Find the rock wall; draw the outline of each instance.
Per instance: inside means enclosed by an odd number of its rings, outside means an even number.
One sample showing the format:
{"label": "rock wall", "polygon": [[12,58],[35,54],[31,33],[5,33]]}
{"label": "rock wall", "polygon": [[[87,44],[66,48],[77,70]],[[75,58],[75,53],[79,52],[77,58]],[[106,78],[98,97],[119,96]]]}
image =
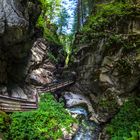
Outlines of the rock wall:
{"label": "rock wall", "polygon": [[77,82],[75,86],[71,88],[71,91],[76,92],[83,94],[89,97],[93,106],[95,110],[97,119],[101,122],[105,122],[109,120],[117,111],[120,107],[129,97],[138,96],[139,91],[140,79],[140,48],[139,50],[140,45],[139,40],[140,42],[140,15],[139,1],[134,7],[134,5],[129,9],[133,13],[129,14],[121,15],[117,14],[111,15],[111,14],[105,17],[109,22],[105,23],[97,22],[101,23],[101,26],[96,23],[98,19],[97,19],[92,22],[90,19],[92,16],[96,16],[96,14],[90,16],[86,24],[90,24],[89,25],[87,30],[87,25],[85,25],[84,29],[76,35],[75,44],[78,49],[75,56],[75,63],[76,69],[78,76]]}
{"label": "rock wall", "polygon": [[[37,18],[39,15],[41,10],[37,1],[35,3],[30,1],[4,0],[0,0],[0,83],[2,84],[6,84],[12,80],[13,81],[23,80],[22,69],[23,69],[22,65],[25,65],[26,61],[25,59],[28,55],[33,43],[31,40],[31,38],[33,35],[34,30],[34,26],[31,27],[33,28],[30,28],[33,23],[36,22]],[[31,7],[36,7],[36,11],[30,11]],[[18,78],[13,77],[15,76],[16,74]],[[34,16],[35,18],[30,18]]]}
{"label": "rock wall", "polygon": [[54,76],[53,73],[55,70],[55,66],[52,62],[49,57],[50,48],[50,44],[41,38],[37,39],[34,37],[36,33],[35,30],[35,25],[39,15],[41,11],[40,5],[38,1],[30,0],[0,0],[0,94],[32,100],[34,100],[36,92],[36,87],[39,86],[45,85],[53,81]]}

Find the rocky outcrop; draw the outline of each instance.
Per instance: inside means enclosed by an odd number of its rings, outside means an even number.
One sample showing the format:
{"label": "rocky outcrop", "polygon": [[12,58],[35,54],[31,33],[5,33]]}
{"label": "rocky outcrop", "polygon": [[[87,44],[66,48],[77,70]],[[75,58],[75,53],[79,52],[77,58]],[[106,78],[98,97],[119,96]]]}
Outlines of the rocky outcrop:
{"label": "rocky outcrop", "polygon": [[[41,86],[46,85],[50,83],[54,80],[54,76],[53,74],[56,69],[54,64],[51,62],[49,57],[48,56],[49,51],[48,48],[49,45],[48,44],[45,40],[40,38],[34,43],[32,48],[31,49],[29,57],[26,65],[24,65],[24,75],[22,84],[20,81],[19,81],[11,83],[7,83],[5,86],[1,86],[0,93],[3,95],[20,98],[30,100],[35,100],[35,95],[36,97],[37,92],[36,88]],[[16,79],[16,74],[15,77]]]}
{"label": "rocky outcrop", "polygon": [[50,59],[49,55],[50,51],[50,44],[43,39],[38,39],[34,38],[35,34],[35,25],[38,17],[41,11],[39,1],[28,0],[24,1],[25,0],[0,0],[0,94],[24,99],[35,100],[35,95],[37,94],[36,87],[39,86],[45,85],[53,81],[54,76],[53,75],[55,68],[54,63]]}
{"label": "rocky outcrop", "polygon": [[106,19],[110,22],[104,23],[100,22],[98,18],[97,21],[92,20],[89,22],[90,24],[87,29],[80,32],[76,35],[75,43],[79,49],[76,54],[76,58],[75,63],[77,67],[76,70],[78,75],[77,84],[71,88],[71,92],[76,92],[84,94],[89,97],[95,111],[98,115],[97,119],[101,122],[105,122],[109,120],[117,111],[124,102],[130,97],[138,95],[139,89],[138,90],[140,79],[140,61],[139,57],[140,53],[139,49],[140,45],[139,43],[140,33],[140,25],[139,27],[140,20],[140,16],[138,11],[140,10],[138,6],[134,6],[127,11],[132,10],[132,14],[126,15],[111,15],[106,16]]}
{"label": "rocky outcrop", "polygon": [[78,106],[82,106],[86,107],[88,111],[91,115],[89,116],[90,118],[89,119],[96,122],[97,123],[98,123],[97,116],[95,116],[95,113],[91,103],[90,104],[90,100],[86,97],[83,95],[76,93],[66,92],[64,93],[63,94],[64,98],[66,102],[66,107],[72,108],[73,107]]}
{"label": "rocky outcrop", "polygon": [[31,54],[29,59],[28,60],[28,68],[27,66],[28,70],[26,80],[26,82],[34,85],[47,85],[45,84],[50,83],[52,82],[54,77],[53,78],[53,73],[56,69],[54,64],[50,61],[48,53],[49,53],[49,49],[48,49],[49,44],[47,44],[47,42],[43,39],[38,39],[34,44],[31,50]]}
{"label": "rocky outcrop", "polygon": [[[38,17],[40,13],[40,10],[39,5],[36,0],[36,2],[35,3],[30,1],[4,0],[0,0],[0,43],[1,41],[0,48],[0,83],[2,84],[6,84],[10,82],[11,80],[14,81],[22,81],[23,77],[21,76],[23,72],[23,68],[26,64],[26,59],[32,46],[32,43],[31,38],[33,35],[34,30],[34,26],[33,25],[31,29],[31,25],[35,22],[36,22],[37,18],[32,19],[31,17]],[[30,5],[32,2],[32,7],[36,6],[36,13],[29,11],[30,9]],[[16,75],[16,78],[13,76]]]}

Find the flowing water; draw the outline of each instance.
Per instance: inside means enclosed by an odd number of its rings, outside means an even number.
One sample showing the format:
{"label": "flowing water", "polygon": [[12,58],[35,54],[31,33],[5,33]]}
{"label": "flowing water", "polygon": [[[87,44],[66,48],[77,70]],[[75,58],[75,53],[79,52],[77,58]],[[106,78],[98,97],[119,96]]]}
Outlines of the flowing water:
{"label": "flowing water", "polygon": [[94,122],[89,120],[88,117],[88,112],[86,111],[87,110],[81,107],[74,107],[68,110],[70,111],[70,112],[74,114],[78,114],[79,118],[80,126],[78,131],[75,136],[74,136],[72,140],[97,140],[98,138],[98,134],[99,136],[100,129],[99,125]]}

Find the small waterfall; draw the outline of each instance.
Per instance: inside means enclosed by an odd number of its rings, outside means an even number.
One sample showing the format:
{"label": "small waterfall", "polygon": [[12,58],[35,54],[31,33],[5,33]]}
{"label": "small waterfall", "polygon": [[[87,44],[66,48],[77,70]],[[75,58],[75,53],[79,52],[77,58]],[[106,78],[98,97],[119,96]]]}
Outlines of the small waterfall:
{"label": "small waterfall", "polygon": [[77,132],[73,138],[72,140],[98,140],[98,136],[100,131],[100,129],[99,125],[94,122],[89,120],[88,118],[88,114],[87,110],[81,107],[74,107],[69,109],[68,108],[69,112],[73,113],[71,114],[76,114],[80,117],[77,118],[79,118],[79,122],[80,126]]}

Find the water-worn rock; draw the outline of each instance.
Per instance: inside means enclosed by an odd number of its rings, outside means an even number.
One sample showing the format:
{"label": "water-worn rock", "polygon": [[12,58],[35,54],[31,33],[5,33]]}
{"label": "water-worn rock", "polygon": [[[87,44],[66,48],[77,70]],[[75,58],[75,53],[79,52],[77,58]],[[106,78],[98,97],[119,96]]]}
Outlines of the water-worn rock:
{"label": "water-worn rock", "polygon": [[24,99],[28,99],[27,95],[26,95],[22,89],[20,87],[16,86],[15,88],[12,88],[11,93],[11,97],[21,98]]}
{"label": "water-worn rock", "polygon": [[49,60],[48,54],[49,50],[48,51],[49,45],[50,44],[46,44],[48,43],[43,39],[38,39],[34,44],[31,50],[30,58],[28,60],[28,69],[27,67],[28,73],[26,78],[26,82],[34,85],[45,85],[52,82],[54,77],[54,75],[53,74],[56,68],[54,64]]}
{"label": "water-worn rock", "polygon": [[[107,21],[111,23],[108,25],[103,24],[101,27],[97,23],[89,19],[91,22],[85,25],[89,32],[85,30],[80,32],[76,36],[75,40],[75,44],[79,49],[75,56],[76,60],[75,68],[78,75],[77,82],[71,89],[72,92],[77,93],[85,94],[90,100],[97,115],[97,119],[101,121],[101,122],[105,122],[112,118],[113,116],[128,98],[138,94],[139,93],[140,69],[140,52],[139,48],[140,46],[139,42],[140,34],[140,26],[137,24],[140,23],[140,14],[133,16],[134,12],[132,15],[130,14],[127,16],[112,15],[111,17],[106,17]],[[134,3],[131,3],[135,10],[135,13],[139,13],[140,10],[139,7],[135,7]],[[136,5],[139,5],[140,3],[138,0]]]}
{"label": "water-worn rock", "polygon": [[[4,38],[3,40],[5,45],[9,45],[14,44],[20,42],[24,40],[27,34],[29,23],[29,19],[27,9],[28,8],[24,7],[27,5],[27,1],[25,2],[24,3],[25,6],[23,6],[19,0],[19,2],[15,0],[10,0],[12,1],[6,0],[1,0],[1,5],[0,10],[1,8],[0,17],[0,24],[2,25],[0,29],[0,31],[3,35],[4,33],[3,38]],[[14,33],[16,33],[11,36],[10,34],[14,32]]]}
{"label": "water-worn rock", "polygon": [[32,12],[32,16],[37,15],[39,16],[40,12],[39,5],[36,0],[36,3],[35,1],[36,9],[36,13],[33,12],[35,11],[29,11],[29,0],[24,1],[24,0],[19,1],[15,0],[0,0],[0,84],[6,84],[10,81],[23,81],[24,73],[24,68],[26,65],[29,52],[32,46],[32,42],[31,40],[32,34],[34,31],[34,26],[32,23],[36,21],[38,19],[31,19],[31,14]]}
{"label": "water-worn rock", "polygon": [[65,92],[64,94],[64,98],[66,102],[66,106],[68,107],[81,106],[81,105],[87,107],[89,112],[91,115],[90,116],[90,120],[92,120],[96,122],[97,124],[98,122],[97,117],[90,101],[90,100],[83,95],[75,93],[69,92]]}
{"label": "water-worn rock", "polygon": [[34,1],[35,0],[0,0],[0,94],[24,99],[35,100],[36,93],[37,95],[36,86],[45,85],[53,81],[53,72],[55,71],[55,67],[53,63],[49,59],[48,53],[50,46],[44,39],[37,39],[34,37],[35,33],[35,27],[39,14],[41,13],[40,4],[38,0]]}
{"label": "water-worn rock", "polygon": [[[19,81],[14,82],[6,85],[7,86],[1,86],[0,90],[0,94],[5,95],[9,95],[12,97],[20,98],[24,99],[33,100],[35,101],[36,99],[37,90],[36,89],[37,86],[42,86],[48,84],[52,82],[54,78],[54,74],[53,74],[55,70],[56,69],[54,64],[50,61],[48,54],[49,49],[48,51],[49,45],[45,40],[40,38],[36,41],[35,42],[30,52],[30,56],[28,58],[27,64],[23,67],[25,68],[24,71],[25,76],[23,78],[24,83],[20,84],[22,83]],[[16,77],[17,75],[13,76]],[[36,55],[35,53],[36,51]]]}

